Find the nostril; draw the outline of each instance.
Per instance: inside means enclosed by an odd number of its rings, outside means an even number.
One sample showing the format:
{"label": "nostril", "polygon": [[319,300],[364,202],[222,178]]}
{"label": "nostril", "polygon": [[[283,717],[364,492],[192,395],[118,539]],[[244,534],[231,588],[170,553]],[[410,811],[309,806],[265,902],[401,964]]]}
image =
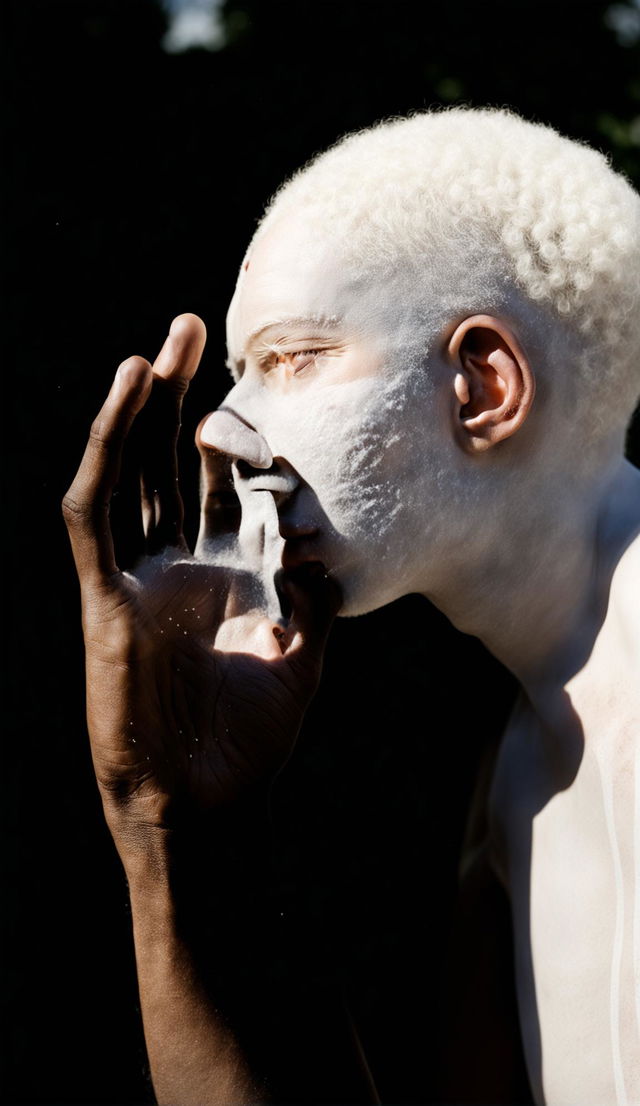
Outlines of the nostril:
{"label": "nostril", "polygon": [[246,480],[260,476],[265,476],[276,475],[278,472],[278,464],[272,463],[269,468],[258,468],[239,458],[235,463],[237,471],[239,476]]}
{"label": "nostril", "polygon": [[243,486],[249,491],[271,492],[278,503],[294,494],[300,483],[298,476],[286,463],[282,463],[277,459],[267,468],[261,469],[253,466],[242,460],[236,460],[233,465],[237,486]]}

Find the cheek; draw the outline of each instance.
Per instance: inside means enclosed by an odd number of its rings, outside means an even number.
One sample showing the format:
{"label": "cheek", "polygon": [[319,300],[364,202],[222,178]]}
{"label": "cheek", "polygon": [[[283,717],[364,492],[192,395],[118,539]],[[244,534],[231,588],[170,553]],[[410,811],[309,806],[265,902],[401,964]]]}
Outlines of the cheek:
{"label": "cheek", "polygon": [[274,455],[284,458],[312,490],[322,509],[339,533],[382,537],[424,497],[420,484],[430,467],[425,428],[429,403],[424,385],[419,386],[397,373],[393,376],[360,379],[336,386],[304,390],[299,397],[264,397],[258,419],[254,423],[267,440]]}
{"label": "cheek", "polygon": [[306,470],[298,470],[313,488],[323,509],[339,532],[363,540],[384,540],[388,534],[411,509],[422,472],[423,455],[421,426],[412,423],[408,410],[394,389],[386,393],[378,384],[375,392],[352,397],[354,402],[325,412],[324,418],[316,419],[307,439],[312,445],[304,459]]}
{"label": "cheek", "polygon": [[358,397],[363,400],[370,388],[346,384],[341,386],[318,388],[304,388],[296,395],[281,396],[263,395],[263,399],[252,423],[266,439],[274,456],[281,457],[293,466],[304,480],[311,484],[317,480],[324,486],[334,473],[344,466],[346,453],[357,429]]}

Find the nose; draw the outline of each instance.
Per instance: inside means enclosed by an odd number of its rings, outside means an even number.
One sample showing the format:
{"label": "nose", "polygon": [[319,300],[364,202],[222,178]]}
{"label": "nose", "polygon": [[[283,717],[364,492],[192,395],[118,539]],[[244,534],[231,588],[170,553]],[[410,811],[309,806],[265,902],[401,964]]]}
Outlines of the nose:
{"label": "nose", "polygon": [[256,469],[269,469],[273,462],[272,452],[264,438],[232,409],[223,405],[204,420],[198,428],[197,437],[200,444],[225,454],[234,460]]}
{"label": "nose", "polygon": [[297,475],[281,457],[275,461],[266,440],[248,423],[231,408],[224,405],[204,419],[197,430],[196,439],[201,450],[211,449],[233,461],[234,484],[237,492],[270,492],[277,506],[283,503],[294,493],[299,483]]}

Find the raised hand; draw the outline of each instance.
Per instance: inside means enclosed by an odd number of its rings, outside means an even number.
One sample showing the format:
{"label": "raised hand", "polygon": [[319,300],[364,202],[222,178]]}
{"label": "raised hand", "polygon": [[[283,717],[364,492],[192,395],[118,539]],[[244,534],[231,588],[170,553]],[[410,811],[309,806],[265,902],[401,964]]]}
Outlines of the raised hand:
{"label": "raised hand", "polygon": [[[318,683],[327,634],[340,602],[337,589],[319,564],[282,577],[281,586],[294,612],[287,626],[265,615],[261,601],[262,583],[239,563],[228,566],[239,511],[228,483],[228,460],[204,450],[203,524],[197,557],[189,552],[183,534],[183,509],[178,487],[176,452],[182,398],[196,370],[205,340],[204,324],[193,315],[176,318],[154,366],[136,356],[121,364],[105,403],[93,424],[83,461],[63,504],[81,589],[87,672],[87,715],[95,769],[107,816],[120,851],[130,843],[132,827],[174,826],[186,804],[215,808],[274,775],[290,754],[306,707]],[[118,569],[109,516],[110,501],[119,477],[124,443],[136,417],[145,420],[141,488],[146,553],[131,572]],[[217,535],[226,550],[226,567],[211,563]]]}

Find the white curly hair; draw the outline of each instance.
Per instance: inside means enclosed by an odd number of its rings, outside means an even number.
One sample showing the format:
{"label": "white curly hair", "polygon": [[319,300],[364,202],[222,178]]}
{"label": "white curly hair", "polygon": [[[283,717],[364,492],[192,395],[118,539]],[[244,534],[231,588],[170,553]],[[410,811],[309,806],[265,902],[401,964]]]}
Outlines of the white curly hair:
{"label": "white curly hair", "polygon": [[543,125],[526,121],[509,110],[457,108],[418,113],[348,135],[309,163],[280,188],[268,206],[248,252],[274,221],[292,211],[303,212],[311,233],[335,242],[355,274],[368,277],[408,272],[418,315],[433,333],[450,317],[478,312],[495,312],[516,301],[528,316],[532,335],[543,335],[545,373],[571,372],[572,381],[564,391],[585,432],[598,436],[626,427],[640,390],[640,197],[623,176],[615,172],[602,154]]}

